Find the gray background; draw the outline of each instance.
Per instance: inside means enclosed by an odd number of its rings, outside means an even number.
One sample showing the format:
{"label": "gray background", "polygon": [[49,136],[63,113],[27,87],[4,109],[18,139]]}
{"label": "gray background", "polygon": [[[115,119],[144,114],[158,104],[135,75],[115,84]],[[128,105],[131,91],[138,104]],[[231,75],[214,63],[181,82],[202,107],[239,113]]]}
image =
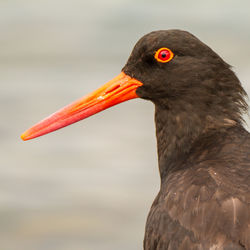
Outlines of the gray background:
{"label": "gray background", "polygon": [[0,5],[0,162],[0,250],[51,250],[142,249],[145,220],[151,204],[159,188],[155,137],[152,104],[138,99],[122,104],[88,119],[59,131],[32,141],[22,142],[18,136],[30,126],[59,108],[95,89],[118,74],[125,63],[135,42],[144,34],[153,30],[175,28],[185,29],[193,33],[219,53],[234,69],[248,92],[250,79],[250,0],[172,1],[125,1],[110,0],[106,1],[50,0],[1,0]]}

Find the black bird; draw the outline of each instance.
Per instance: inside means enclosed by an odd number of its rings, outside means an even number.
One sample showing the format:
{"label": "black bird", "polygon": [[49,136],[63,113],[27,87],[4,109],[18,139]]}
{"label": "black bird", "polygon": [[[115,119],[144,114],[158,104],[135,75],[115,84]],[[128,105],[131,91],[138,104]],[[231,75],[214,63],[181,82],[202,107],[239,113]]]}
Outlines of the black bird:
{"label": "black bird", "polygon": [[93,93],[81,99],[52,115],[25,132],[21,137],[26,140],[48,133],[94,114],[102,110],[126,100],[138,97],[152,101],[155,105],[155,116],[159,169],[161,181],[160,190],[152,206],[147,219],[144,243],[144,250],[162,250],[166,249],[177,250],[207,250],[227,250],[250,249],[250,136],[243,126],[244,121],[242,115],[247,111],[246,94],[240,82],[230,67],[220,56],[190,33],[179,30],[162,30],[151,32],[143,37],[138,41],[121,73],[111,81]]}

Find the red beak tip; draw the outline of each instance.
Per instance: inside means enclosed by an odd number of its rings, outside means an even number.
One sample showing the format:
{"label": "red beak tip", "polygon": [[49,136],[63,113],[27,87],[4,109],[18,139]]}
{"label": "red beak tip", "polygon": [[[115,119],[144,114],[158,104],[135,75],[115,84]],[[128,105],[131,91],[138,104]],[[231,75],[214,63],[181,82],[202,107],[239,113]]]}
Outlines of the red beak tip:
{"label": "red beak tip", "polygon": [[24,141],[29,140],[25,132],[22,134],[21,134],[20,138]]}

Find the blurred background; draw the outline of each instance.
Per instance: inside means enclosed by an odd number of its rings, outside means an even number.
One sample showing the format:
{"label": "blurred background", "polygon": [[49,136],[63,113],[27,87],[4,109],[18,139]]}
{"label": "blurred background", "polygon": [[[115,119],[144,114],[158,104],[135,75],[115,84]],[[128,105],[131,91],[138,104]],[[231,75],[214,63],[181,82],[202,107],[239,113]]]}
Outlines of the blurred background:
{"label": "blurred background", "polygon": [[7,250],[118,250],[133,250],[142,249],[145,221],[152,202],[159,188],[159,182],[153,112],[153,104],[138,99],[120,105],[64,129],[32,141],[23,142],[18,138],[22,132],[38,121],[65,105],[95,89],[118,74],[125,63],[136,41],[143,35],[153,30],[176,28],[188,30],[210,46],[233,66],[246,89],[250,94],[250,1],[246,0],[175,1],[109,0],[100,1],[60,0],[1,0],[0,7],[0,139],[0,249]]}

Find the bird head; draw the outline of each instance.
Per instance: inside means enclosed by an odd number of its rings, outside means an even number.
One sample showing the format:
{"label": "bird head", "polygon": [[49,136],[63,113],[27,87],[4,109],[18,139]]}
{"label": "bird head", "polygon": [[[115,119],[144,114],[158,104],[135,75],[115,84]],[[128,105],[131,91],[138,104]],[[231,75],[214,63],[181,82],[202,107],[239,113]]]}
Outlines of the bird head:
{"label": "bird head", "polygon": [[[246,105],[244,98],[245,93],[239,81],[230,67],[223,59],[204,43],[188,32],[179,30],[162,30],[152,32],[142,37],[135,46],[123,70],[127,74],[143,83],[136,91],[139,97],[153,101],[156,104],[172,109],[179,104],[184,106],[189,105],[195,106],[205,113],[214,112],[221,112],[217,109],[221,108],[231,113],[235,113],[236,109],[239,115]],[[231,110],[230,106],[234,106],[235,110]]]}
{"label": "bird head", "polygon": [[176,30],[162,30],[152,32],[142,37],[135,46],[126,64],[118,76],[95,91],[60,110],[40,122],[29,129],[20,136],[24,140],[28,140],[51,132],[76,122],[119,103],[138,97],[149,100],[161,107],[176,113],[181,112],[191,112],[200,113],[203,118],[214,116],[241,121],[241,112],[247,110],[247,105],[244,99],[245,92],[240,83],[228,64],[211,49],[194,36],[186,31]]}

